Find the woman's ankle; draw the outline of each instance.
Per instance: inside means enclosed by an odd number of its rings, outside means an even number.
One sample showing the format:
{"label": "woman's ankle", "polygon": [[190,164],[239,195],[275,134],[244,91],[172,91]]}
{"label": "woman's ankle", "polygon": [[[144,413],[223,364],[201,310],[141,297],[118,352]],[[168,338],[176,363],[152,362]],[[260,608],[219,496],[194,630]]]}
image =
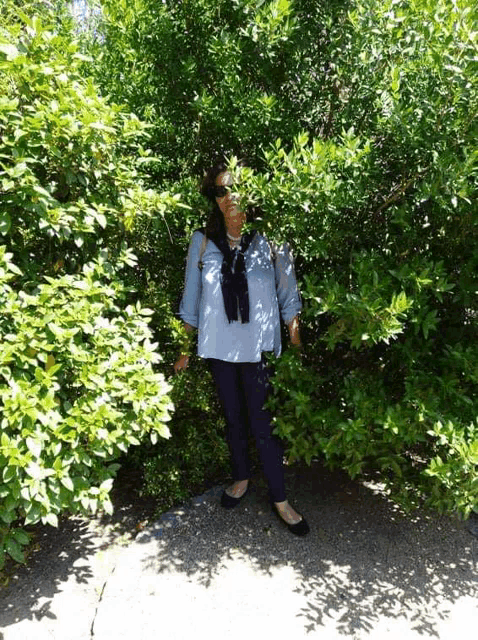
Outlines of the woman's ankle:
{"label": "woman's ankle", "polygon": [[274,502],[275,507],[280,516],[289,524],[295,524],[301,520],[302,520],[302,516],[289,504],[288,499],[280,502]]}
{"label": "woman's ankle", "polygon": [[227,492],[230,496],[235,497],[240,497],[244,494],[248,487],[249,479],[244,480],[234,481],[232,485],[227,488]]}

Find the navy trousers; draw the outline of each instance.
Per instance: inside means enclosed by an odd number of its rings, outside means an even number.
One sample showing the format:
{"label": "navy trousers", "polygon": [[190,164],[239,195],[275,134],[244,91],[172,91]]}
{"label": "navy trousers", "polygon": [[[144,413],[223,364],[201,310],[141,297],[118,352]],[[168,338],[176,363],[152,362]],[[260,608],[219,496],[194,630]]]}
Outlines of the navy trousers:
{"label": "navy trousers", "polygon": [[284,450],[280,439],[272,434],[271,413],[263,407],[270,387],[269,382],[270,373],[264,358],[259,363],[233,363],[215,359],[208,360],[226,420],[227,432],[227,440],[231,456],[233,477],[234,481],[249,479],[251,474],[248,452],[248,432],[250,428],[256,443],[271,497],[274,502],[280,502],[286,499],[283,463]]}

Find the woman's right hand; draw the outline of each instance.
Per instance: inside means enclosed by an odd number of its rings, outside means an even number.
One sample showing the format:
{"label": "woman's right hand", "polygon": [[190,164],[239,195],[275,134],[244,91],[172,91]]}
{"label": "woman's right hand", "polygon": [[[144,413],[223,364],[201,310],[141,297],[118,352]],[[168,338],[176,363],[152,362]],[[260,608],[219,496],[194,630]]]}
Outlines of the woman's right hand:
{"label": "woman's right hand", "polygon": [[184,371],[188,366],[189,362],[189,355],[185,354],[182,354],[174,365],[174,371],[177,375],[180,371]]}

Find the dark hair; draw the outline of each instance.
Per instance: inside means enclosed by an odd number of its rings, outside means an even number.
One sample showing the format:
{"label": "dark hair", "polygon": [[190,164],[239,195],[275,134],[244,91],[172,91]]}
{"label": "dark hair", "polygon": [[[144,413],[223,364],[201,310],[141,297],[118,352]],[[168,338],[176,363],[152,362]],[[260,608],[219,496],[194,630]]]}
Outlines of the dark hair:
{"label": "dark hair", "polygon": [[[225,236],[226,232],[224,222],[224,217],[217,203],[215,195],[215,189],[217,176],[221,173],[229,170],[229,163],[224,158],[220,158],[207,172],[203,179],[200,191],[202,195],[206,197],[211,202],[213,206],[206,225],[206,236],[211,239],[218,236]],[[252,220],[254,216],[254,211],[250,206],[246,212],[247,220]],[[248,166],[244,160],[238,160],[238,166],[243,167]]]}

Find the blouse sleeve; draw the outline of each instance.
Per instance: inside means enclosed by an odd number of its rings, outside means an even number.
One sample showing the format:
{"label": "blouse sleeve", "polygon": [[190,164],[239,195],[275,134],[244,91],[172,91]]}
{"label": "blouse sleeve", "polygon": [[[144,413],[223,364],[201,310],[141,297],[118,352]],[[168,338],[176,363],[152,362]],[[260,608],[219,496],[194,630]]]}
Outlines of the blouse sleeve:
{"label": "blouse sleeve", "polygon": [[202,243],[203,233],[196,231],[193,235],[189,247],[185,275],[185,281],[184,288],[179,310],[179,314],[182,320],[197,329],[199,322],[199,308],[201,293],[201,272],[198,266],[200,248]]}
{"label": "blouse sleeve", "polygon": [[285,243],[280,247],[276,247],[275,258],[275,275],[277,296],[280,310],[283,321],[287,324],[300,312],[302,305],[298,288],[294,267],[293,258],[288,245]]}

